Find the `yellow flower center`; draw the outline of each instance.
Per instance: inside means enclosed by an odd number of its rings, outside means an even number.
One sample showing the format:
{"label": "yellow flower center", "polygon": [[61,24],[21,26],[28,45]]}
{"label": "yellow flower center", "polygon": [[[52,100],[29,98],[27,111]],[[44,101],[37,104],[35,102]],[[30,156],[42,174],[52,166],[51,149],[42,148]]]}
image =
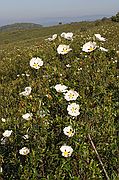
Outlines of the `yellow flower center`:
{"label": "yellow flower center", "polygon": [[35,67],[38,67],[38,64],[36,63],[35,62],[33,66]]}
{"label": "yellow flower center", "polygon": [[90,47],[89,50],[92,51],[95,49],[92,47]]}
{"label": "yellow flower center", "polygon": [[74,96],[74,94],[69,94],[69,98],[72,99]]}
{"label": "yellow flower center", "polygon": [[73,135],[71,134],[73,133],[71,129],[70,130],[68,133],[69,135]]}
{"label": "yellow flower center", "polygon": [[68,156],[69,153],[66,151],[64,152],[64,156]]}
{"label": "yellow flower center", "polygon": [[67,52],[67,49],[65,48],[64,47],[63,52]]}
{"label": "yellow flower center", "polygon": [[76,108],[74,107],[72,107],[72,112],[75,112],[76,110]]}

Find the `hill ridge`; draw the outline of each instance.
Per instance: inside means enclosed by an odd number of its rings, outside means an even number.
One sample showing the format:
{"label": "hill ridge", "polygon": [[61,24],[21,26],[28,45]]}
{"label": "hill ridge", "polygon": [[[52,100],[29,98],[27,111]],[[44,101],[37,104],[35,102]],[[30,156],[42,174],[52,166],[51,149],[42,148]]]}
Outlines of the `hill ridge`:
{"label": "hill ridge", "polygon": [[28,29],[37,28],[41,28],[42,26],[42,25],[34,23],[12,23],[14,24],[5,25],[0,27],[0,31],[5,31],[14,30],[18,30],[21,29],[19,30]]}

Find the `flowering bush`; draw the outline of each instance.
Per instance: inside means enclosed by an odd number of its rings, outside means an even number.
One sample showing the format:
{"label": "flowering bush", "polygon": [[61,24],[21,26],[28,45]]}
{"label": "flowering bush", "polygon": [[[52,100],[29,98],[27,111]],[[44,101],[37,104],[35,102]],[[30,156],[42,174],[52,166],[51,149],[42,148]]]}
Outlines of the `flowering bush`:
{"label": "flowering bush", "polygon": [[[118,80],[119,38],[119,26],[112,22],[100,22],[97,27],[93,22],[85,23],[83,22],[78,24],[64,25],[56,27],[43,28],[36,30],[30,30],[24,33],[23,41],[19,35],[16,43],[12,33],[12,43],[8,31],[5,37],[8,37],[8,44],[1,39],[0,54],[1,59],[0,74],[1,80],[0,89],[1,93],[0,100],[1,112],[0,116],[1,122],[1,177],[6,180],[15,179],[25,180],[30,179],[36,180],[37,179],[64,179],[68,180],[73,179],[77,180],[92,179],[105,179],[108,175],[110,179],[117,179],[117,173],[118,169],[117,162],[117,156],[118,152],[117,139],[118,118],[117,114],[118,100]],[[98,39],[96,39],[95,34],[98,34]],[[82,27],[87,30],[82,31]],[[62,32],[71,32],[67,33],[62,34]],[[33,37],[30,39],[31,33]]]}

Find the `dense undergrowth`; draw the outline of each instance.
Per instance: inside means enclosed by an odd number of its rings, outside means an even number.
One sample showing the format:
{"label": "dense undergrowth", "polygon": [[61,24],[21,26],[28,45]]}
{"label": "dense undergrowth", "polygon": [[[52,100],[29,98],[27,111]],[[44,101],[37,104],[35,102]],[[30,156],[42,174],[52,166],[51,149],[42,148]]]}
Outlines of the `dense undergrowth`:
{"label": "dense undergrowth", "polygon": [[[119,24],[111,22],[92,22],[78,23],[46,28],[39,30],[33,30],[17,32],[0,32],[1,39],[0,52],[0,75],[1,79],[0,90],[0,112],[1,130],[1,155],[0,155],[2,171],[1,176],[3,180],[35,180],[39,179],[43,180],[47,179],[52,180],[86,180],[91,179],[98,180],[107,179],[94,149],[89,138],[90,135],[108,175],[111,180],[117,180],[119,168],[118,161],[118,143],[117,139],[118,135],[118,116],[117,112],[118,106],[118,93],[119,77],[118,73],[119,45]],[[67,112],[67,105],[69,104],[64,97],[63,93],[59,93],[54,88],[56,84],[64,84],[70,89],[77,91],[79,95],[75,102],[79,104],[80,108],[80,115],[76,117],[70,116]],[[95,40],[97,45],[108,49],[108,52],[104,52],[98,49],[96,49],[90,53],[83,52],[82,47],[86,42]],[[40,57],[44,62],[43,66],[37,70],[30,67],[29,62],[32,57]],[[57,50],[58,44],[70,44],[72,51],[65,55],[58,55]],[[63,157],[60,148],[65,143],[73,148],[73,152],[71,156],[67,158]],[[63,132],[64,127],[71,125],[75,131],[74,136],[69,138]],[[61,32],[72,32],[75,34],[72,42],[60,37]],[[27,87],[32,87],[31,94],[26,97],[19,95]],[[100,42],[95,39],[94,34],[99,33],[106,38],[106,42]],[[26,156],[20,155],[19,150],[25,146],[31,151]],[[58,33],[58,38],[51,42],[44,40],[55,33]],[[12,130],[11,136],[3,139],[3,134],[5,130]],[[30,120],[23,119],[22,115],[26,113],[34,114]],[[22,138],[27,134],[28,138]]]}

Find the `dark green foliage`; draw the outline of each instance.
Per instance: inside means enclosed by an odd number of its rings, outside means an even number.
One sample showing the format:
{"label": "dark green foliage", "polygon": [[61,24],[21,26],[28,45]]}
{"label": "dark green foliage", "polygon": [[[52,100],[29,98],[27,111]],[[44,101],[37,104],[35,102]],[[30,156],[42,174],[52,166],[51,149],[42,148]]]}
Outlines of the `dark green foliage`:
{"label": "dark green foliage", "polygon": [[119,11],[116,15],[111,17],[111,20],[115,22],[119,22]]}

